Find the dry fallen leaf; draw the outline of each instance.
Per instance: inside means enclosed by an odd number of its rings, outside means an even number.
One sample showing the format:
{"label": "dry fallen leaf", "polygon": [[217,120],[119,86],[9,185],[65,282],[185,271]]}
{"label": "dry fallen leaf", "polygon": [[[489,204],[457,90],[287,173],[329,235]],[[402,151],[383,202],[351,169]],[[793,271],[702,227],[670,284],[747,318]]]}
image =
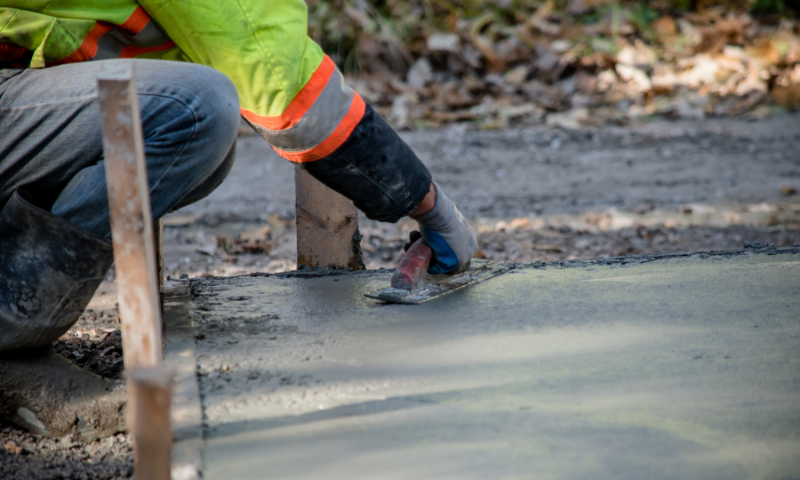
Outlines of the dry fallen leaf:
{"label": "dry fallen leaf", "polygon": [[777,104],[788,109],[794,109],[800,107],[800,84],[794,84],[787,87],[782,87],[776,86],[772,91],[772,97],[776,104]]}
{"label": "dry fallen leaf", "polygon": [[269,225],[265,225],[251,229],[245,232],[240,235],[240,239],[243,241],[248,242],[260,240],[266,240],[270,238],[271,226]]}
{"label": "dry fallen leaf", "polygon": [[3,445],[6,450],[10,453],[15,455],[19,455],[23,453],[24,449],[13,442],[10,442]]}
{"label": "dry fallen leaf", "polygon": [[515,218],[511,220],[508,224],[508,228],[515,230],[523,229],[529,227],[530,223],[529,219],[526,216],[521,218]]}
{"label": "dry fallen leaf", "polygon": [[550,253],[560,253],[562,250],[560,246],[553,244],[534,244],[531,249],[538,251],[542,251]]}

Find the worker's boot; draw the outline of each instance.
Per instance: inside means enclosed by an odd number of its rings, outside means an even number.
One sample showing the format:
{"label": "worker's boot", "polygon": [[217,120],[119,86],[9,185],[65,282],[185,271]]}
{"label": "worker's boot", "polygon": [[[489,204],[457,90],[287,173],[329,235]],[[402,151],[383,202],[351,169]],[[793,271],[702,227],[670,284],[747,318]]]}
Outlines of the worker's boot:
{"label": "worker's boot", "polygon": [[34,205],[18,190],[0,211],[0,351],[48,346],[72,326],[88,304],[113,262],[113,253],[111,243]]}
{"label": "worker's boot", "polygon": [[0,417],[44,435],[64,435],[72,432],[88,439],[119,431],[121,409],[124,404],[124,393],[108,391],[114,384],[75,366],[52,352],[51,344],[75,323],[105,276],[113,260],[112,244],[32,204],[19,190],[0,211],[0,353]]}
{"label": "worker's boot", "polygon": [[124,430],[124,410],[126,397],[123,383],[104,379],[72,364],[48,347],[0,352],[0,418],[40,435],[60,437],[72,434],[78,439],[88,441],[109,436]]}

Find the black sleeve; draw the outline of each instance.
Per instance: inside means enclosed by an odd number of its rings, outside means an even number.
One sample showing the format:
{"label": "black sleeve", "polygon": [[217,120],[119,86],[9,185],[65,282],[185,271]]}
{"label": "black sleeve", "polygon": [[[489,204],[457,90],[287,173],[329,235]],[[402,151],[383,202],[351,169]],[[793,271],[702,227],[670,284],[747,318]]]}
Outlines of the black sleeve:
{"label": "black sleeve", "polygon": [[322,159],[299,165],[321,182],[349,199],[370,219],[393,223],[414,211],[428,193],[432,179],[430,173],[411,149],[387,123],[367,104],[364,116],[346,141],[337,150]]}

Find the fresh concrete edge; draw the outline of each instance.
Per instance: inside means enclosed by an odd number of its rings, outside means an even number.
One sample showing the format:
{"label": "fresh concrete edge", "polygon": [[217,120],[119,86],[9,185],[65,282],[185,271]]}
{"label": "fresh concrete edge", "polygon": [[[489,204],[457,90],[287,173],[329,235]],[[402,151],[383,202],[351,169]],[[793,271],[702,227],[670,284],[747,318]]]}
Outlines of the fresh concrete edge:
{"label": "fresh concrete edge", "polygon": [[[498,262],[499,266],[508,267],[512,270],[530,268],[544,270],[550,268],[558,269],[567,268],[584,268],[594,266],[623,266],[630,267],[660,261],[679,259],[698,259],[703,260],[717,258],[729,258],[764,254],[769,255],[800,254],[800,245],[778,247],[771,245],[755,244],[740,250],[721,251],[677,252],[642,254],[636,254],[612,257],[604,257],[592,259],[578,259],[568,260],[524,262]],[[350,278],[376,277],[381,275],[390,274],[396,269],[382,269],[353,271],[331,267],[323,268],[312,268],[304,265],[298,270],[273,273],[260,272],[230,276],[217,276],[205,275],[192,278],[192,282],[216,281],[244,277],[268,277],[280,279],[304,279],[337,276],[344,276]]]}
{"label": "fresh concrete edge", "polygon": [[196,373],[196,344],[189,315],[190,281],[186,280],[169,280],[164,283],[162,295],[164,335],[165,340],[164,363],[175,372],[175,382],[172,396],[171,419],[174,439],[172,449],[172,480],[193,480],[202,478],[202,458],[203,438],[202,427],[203,415]]}
{"label": "fresh concrete edge", "polygon": [[644,254],[636,254],[614,257],[606,257],[595,259],[580,259],[544,262],[539,261],[530,263],[515,263],[511,262],[500,264],[511,266],[515,268],[527,268],[542,269],[553,268],[557,269],[564,268],[582,268],[592,266],[611,266],[615,265],[626,266],[634,266],[659,261],[678,259],[698,259],[702,260],[728,258],[766,254],[764,255],[800,254],[800,245],[777,247],[773,245],[756,244],[751,246],[748,241],[746,248],[739,250],[721,251],[679,252]]}

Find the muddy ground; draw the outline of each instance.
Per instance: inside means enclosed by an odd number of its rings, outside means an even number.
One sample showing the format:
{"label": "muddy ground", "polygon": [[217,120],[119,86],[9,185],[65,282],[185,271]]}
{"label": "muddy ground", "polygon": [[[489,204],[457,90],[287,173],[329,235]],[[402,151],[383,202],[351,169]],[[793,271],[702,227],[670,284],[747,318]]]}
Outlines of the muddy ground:
{"label": "muddy ground", "polygon": [[[403,132],[403,136],[430,169],[434,177],[477,228],[480,256],[498,261],[531,262],[679,251],[736,250],[746,241],[783,246],[800,244],[800,114],[783,114],[758,122],[719,120],[645,123],[631,127],[609,127],[571,131],[541,127],[485,131],[461,124],[434,131]],[[295,253],[293,166],[276,156],[260,138],[245,130],[239,140],[237,161],[227,180],[207,199],[167,216],[165,234],[165,274],[177,277],[217,276],[293,270]],[[125,436],[84,445],[72,440],[42,440],[8,426],[0,429],[0,478],[117,478],[131,475],[130,444]],[[80,321],[54,345],[56,350],[79,365],[103,376],[120,378],[122,366],[113,270]],[[400,258],[402,245],[415,223],[405,220],[396,225],[379,224],[360,218],[366,268],[393,267]]]}

